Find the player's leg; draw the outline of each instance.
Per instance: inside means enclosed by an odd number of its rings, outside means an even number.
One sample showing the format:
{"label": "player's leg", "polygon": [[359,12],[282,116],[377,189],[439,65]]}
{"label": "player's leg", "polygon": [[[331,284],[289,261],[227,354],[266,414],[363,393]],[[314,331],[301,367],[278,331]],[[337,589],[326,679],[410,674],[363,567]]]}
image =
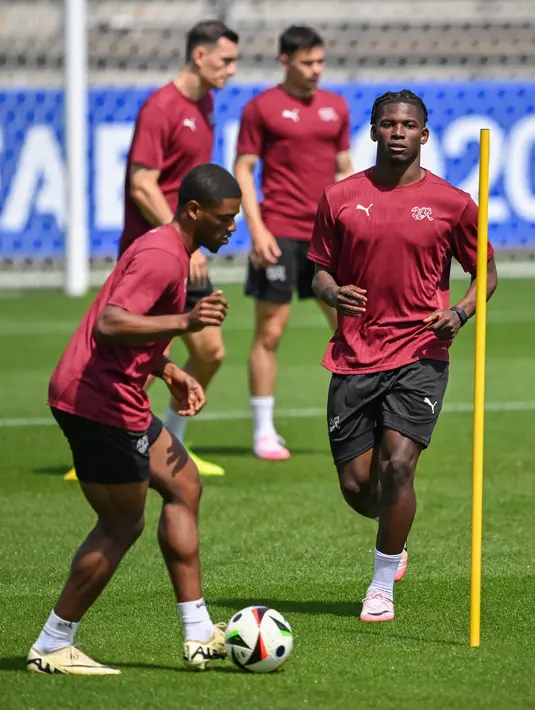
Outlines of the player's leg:
{"label": "player's leg", "polygon": [[[196,333],[184,334],[182,339],[188,351],[188,359],[183,369],[193,376],[201,385],[205,391],[218,371],[225,357],[222,329],[218,327],[209,327]],[[177,413],[178,404],[172,397],[164,419],[164,424],[180,441],[184,442],[185,433],[190,417],[184,417]],[[195,286],[189,284],[186,305],[186,312],[191,310],[200,299],[208,295],[214,290],[212,285],[209,281],[206,286]],[[190,456],[196,464],[201,475],[224,475],[224,470],[221,466],[204,460],[188,450]]]}
{"label": "player's leg", "polygon": [[[386,373],[365,375],[333,375],[329,389],[327,414],[329,437],[331,449],[338,473],[341,492],[345,500],[354,511],[366,517],[378,520],[380,510],[382,493],[381,470],[379,464],[381,429],[378,425],[387,381]],[[388,610],[393,610],[393,602],[389,599],[383,604],[388,604]],[[367,601],[367,605],[373,602],[372,595]],[[383,608],[382,613],[387,614]]]}
{"label": "player's leg", "polygon": [[142,532],[144,523],[144,509],[149,476],[148,437],[144,432],[133,433],[57,411],[53,412],[70,443],[83,493],[97,516],[96,524],[78,550],[72,562],[70,573],[62,592],[41,633],[29,653],[27,664],[28,670],[44,673],[62,673],[84,675],[117,674],[116,670],[101,665],[91,659],[74,646],[74,636],[81,619],[103,591],[124,556]]}
{"label": "player's leg", "polygon": [[345,500],[352,509],[365,517],[374,518],[378,516],[378,499],[379,493],[376,462],[377,455],[376,446],[378,439],[377,419],[380,413],[380,405],[382,374],[373,375],[332,375],[328,393],[327,418],[329,441],[334,462],[338,473],[340,489]]}
{"label": "player's leg", "polygon": [[379,504],[379,527],[376,544],[373,579],[367,593],[361,618],[368,621],[390,620],[394,618],[393,597],[393,585],[402,559],[403,549],[416,514],[416,496],[414,488],[414,476],[421,451],[428,446],[441,409],[448,378],[448,365],[444,362],[421,360],[392,372],[388,392],[382,404],[383,433],[378,452],[378,465],[381,493]]}
{"label": "player's leg", "polygon": [[184,632],[184,659],[187,666],[204,668],[208,661],[226,657],[223,625],[213,625],[202,594],[199,555],[198,513],[202,487],[197,468],[177,438],[163,428],[150,451],[151,471],[150,486],[161,495],[163,502],[158,529],[158,540],[171,579]]}
{"label": "player's leg", "polygon": [[290,315],[292,296],[296,281],[294,242],[288,239],[277,239],[282,253],[278,263],[265,269],[256,269],[250,262],[245,293],[255,299],[255,323],[254,334],[249,357],[249,389],[254,431],[253,436],[253,451],[257,457],[268,460],[284,460],[290,457],[290,453],[277,433],[274,422],[274,407],[277,372],[277,351]]}
{"label": "player's leg", "polygon": [[296,243],[297,292],[300,300],[315,299],[326,318],[328,324],[332,332],[336,330],[338,323],[337,313],[335,309],[318,300],[312,288],[312,282],[314,277],[315,267],[314,263],[308,260],[308,255],[309,243],[305,241]]}
{"label": "player's leg", "polygon": [[413,523],[416,510],[416,497],[413,484],[416,466],[422,447],[418,443],[396,431],[385,429],[377,450],[377,465],[379,484],[378,510],[379,526],[374,553],[374,568],[373,577],[366,594],[360,619],[364,621],[389,621],[394,619],[394,583],[403,576],[407,565],[406,552],[406,542]]}

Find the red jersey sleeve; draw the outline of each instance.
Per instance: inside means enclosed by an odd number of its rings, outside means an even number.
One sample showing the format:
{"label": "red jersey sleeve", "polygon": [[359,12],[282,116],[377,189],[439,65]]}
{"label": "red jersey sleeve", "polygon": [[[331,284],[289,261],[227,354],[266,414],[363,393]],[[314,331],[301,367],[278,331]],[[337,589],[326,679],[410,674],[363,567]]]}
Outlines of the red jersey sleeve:
{"label": "red jersey sleeve", "polygon": [[151,169],[162,170],[166,142],[167,126],[167,120],[163,111],[153,102],[149,102],[142,107],[138,115],[136,122],[130,155],[130,163],[139,164]]}
{"label": "red jersey sleeve", "polygon": [[[452,252],[454,257],[461,265],[465,272],[472,273],[475,271],[477,264],[477,244],[478,222],[478,208],[472,198],[468,198],[466,205],[452,233]],[[494,248],[490,241],[488,243],[488,261],[494,256]]]}
{"label": "red jersey sleeve", "polygon": [[259,157],[263,156],[264,140],[264,130],[262,118],[255,100],[246,103],[241,117],[239,133],[237,143],[237,153],[255,155]]}
{"label": "red jersey sleeve", "polygon": [[187,277],[187,273],[181,274],[182,270],[178,261],[167,252],[159,249],[142,249],[135,254],[126,268],[121,278],[117,281],[108,298],[107,304],[119,307],[131,313],[138,315],[147,315],[167,289],[175,289],[180,282]]}
{"label": "red jersey sleeve", "polygon": [[337,138],[337,151],[340,152],[348,151],[351,145],[350,134],[350,116],[349,109],[346,103],[344,101],[343,107],[343,111],[340,131]]}
{"label": "red jersey sleeve", "polygon": [[311,241],[308,254],[309,259],[335,272],[338,263],[341,244],[335,221],[332,215],[332,211],[328,199],[327,194],[324,192],[317,209]]}

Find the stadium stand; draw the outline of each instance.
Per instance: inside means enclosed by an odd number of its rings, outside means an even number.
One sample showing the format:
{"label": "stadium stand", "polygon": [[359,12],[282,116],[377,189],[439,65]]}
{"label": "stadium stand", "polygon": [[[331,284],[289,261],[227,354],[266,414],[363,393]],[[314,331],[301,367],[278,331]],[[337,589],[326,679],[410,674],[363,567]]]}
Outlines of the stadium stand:
{"label": "stadium stand", "polygon": [[[99,84],[120,79],[129,83],[145,83],[180,62],[185,30],[198,19],[213,16],[223,17],[242,34],[242,79],[249,81],[268,80],[279,74],[275,61],[277,33],[287,24],[309,18],[325,36],[329,49],[331,77],[341,80],[380,80],[390,76],[396,67],[404,67],[405,76],[414,80],[488,78],[515,79],[531,77],[535,59],[535,3],[529,0],[384,0],[380,3],[369,0],[232,0],[114,0],[92,0],[88,3],[89,55],[92,81]],[[52,84],[63,61],[62,40],[63,0],[1,0],[0,5],[0,56],[7,75],[17,84],[31,69],[32,78]]]}

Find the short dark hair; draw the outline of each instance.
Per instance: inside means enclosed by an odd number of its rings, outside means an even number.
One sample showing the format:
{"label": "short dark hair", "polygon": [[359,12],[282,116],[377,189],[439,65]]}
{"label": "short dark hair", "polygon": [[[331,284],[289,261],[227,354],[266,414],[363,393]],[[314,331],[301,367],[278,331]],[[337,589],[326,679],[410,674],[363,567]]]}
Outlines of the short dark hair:
{"label": "short dark hair", "polygon": [[219,20],[206,20],[197,23],[189,30],[186,36],[186,61],[191,60],[194,49],[202,45],[216,44],[219,39],[225,38],[236,44],[239,42],[239,35],[234,31],[228,28],[226,24]]}
{"label": "short dark hair", "polygon": [[197,166],[189,171],[184,178],[179,188],[179,197],[178,204],[179,208],[193,200],[204,206],[217,206],[225,199],[241,199],[242,193],[238,183],[231,173],[219,165],[212,163],[205,163]]}
{"label": "short dark hair", "polygon": [[426,106],[422,99],[411,91],[406,89],[396,92],[387,92],[378,97],[374,102],[371,113],[371,124],[377,124],[379,109],[386,104],[399,103],[403,103],[417,106],[420,110],[422,114],[424,127],[427,123],[428,117],[428,111]]}
{"label": "short dark hair", "polygon": [[324,41],[320,34],[314,29],[308,26],[296,25],[292,25],[285,30],[279,37],[279,55],[291,55],[297,51],[303,49],[310,49],[324,45]]}

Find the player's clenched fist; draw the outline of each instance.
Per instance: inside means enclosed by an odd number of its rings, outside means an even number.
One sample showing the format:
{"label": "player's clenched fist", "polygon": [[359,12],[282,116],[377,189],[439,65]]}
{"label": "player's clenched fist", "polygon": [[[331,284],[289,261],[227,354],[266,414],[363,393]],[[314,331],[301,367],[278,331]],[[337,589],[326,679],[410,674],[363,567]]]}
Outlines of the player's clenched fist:
{"label": "player's clenched fist", "polygon": [[459,316],[454,310],[437,310],[422,321],[427,324],[427,329],[433,331],[438,339],[445,340],[451,340],[456,336],[460,329],[461,325],[461,321]]}
{"label": "player's clenched fist", "polygon": [[360,317],[366,310],[367,299],[365,290],[354,285],[347,285],[338,288],[336,295],[335,307],[338,312],[344,315],[352,317]]}
{"label": "player's clenched fist", "polygon": [[189,323],[188,332],[197,332],[208,326],[220,326],[224,320],[229,306],[228,302],[223,296],[222,291],[218,290],[198,301],[188,316]]}
{"label": "player's clenched fist", "polygon": [[196,380],[173,363],[169,361],[165,366],[162,372],[162,378],[179,405],[178,413],[182,416],[193,416],[199,412],[206,402],[204,390]]}

